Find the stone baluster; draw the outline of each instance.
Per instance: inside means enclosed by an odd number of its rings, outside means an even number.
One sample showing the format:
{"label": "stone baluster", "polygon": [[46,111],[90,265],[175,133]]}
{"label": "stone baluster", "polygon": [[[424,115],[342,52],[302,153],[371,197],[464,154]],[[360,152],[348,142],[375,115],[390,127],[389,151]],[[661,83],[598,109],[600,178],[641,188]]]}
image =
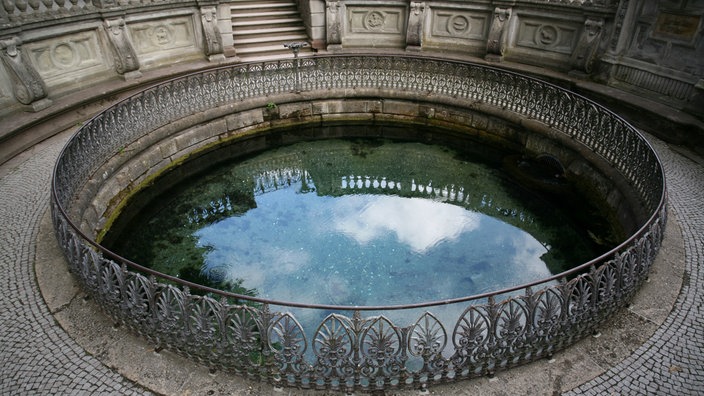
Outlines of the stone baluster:
{"label": "stone baluster", "polygon": [[39,111],[48,107],[53,103],[47,97],[48,93],[44,82],[20,48],[22,42],[19,37],[12,37],[8,39],[0,40],[0,56],[12,81],[12,87],[15,98],[18,102],[29,107],[33,111]]}
{"label": "stone baluster", "polygon": [[7,22],[14,23],[21,22],[28,19],[32,21],[47,19],[56,19],[57,15],[62,16],[85,12],[89,12],[95,8],[93,2],[99,2],[102,0],[86,0],[81,4],[76,0],[2,0],[0,7],[0,23]]}
{"label": "stone baluster", "polygon": [[225,58],[222,41],[219,28],[217,24],[217,11],[215,6],[204,6],[200,8],[204,43],[204,51],[209,61],[223,61]]}
{"label": "stone baluster", "polygon": [[488,37],[487,46],[487,52],[486,59],[492,61],[501,61],[505,51],[507,35],[508,35],[509,23],[512,11],[512,8],[506,8],[496,7],[494,11],[494,16]]}
{"label": "stone baluster", "polygon": [[420,50],[422,46],[422,41],[426,2],[412,2],[410,4],[410,8],[406,38],[406,50]]}
{"label": "stone baluster", "polygon": [[117,0],[93,0],[93,4],[98,8],[101,9],[117,8],[120,4],[118,4]]}
{"label": "stone baluster", "polygon": [[112,46],[115,64],[115,71],[119,74],[126,80],[136,79],[141,77],[140,67],[138,58],[126,30],[126,24],[124,18],[104,19],[104,23],[107,33],[107,35]]}
{"label": "stone baluster", "polygon": [[571,67],[578,72],[591,73],[592,68],[601,39],[604,21],[603,18],[598,18],[588,17],[585,22],[583,30],[578,43],[573,52],[571,58]]}
{"label": "stone baluster", "polygon": [[326,0],[326,7],[327,11],[326,16],[327,25],[326,27],[327,33],[326,37],[328,50],[340,49],[342,42],[342,18],[340,1],[336,0]]}

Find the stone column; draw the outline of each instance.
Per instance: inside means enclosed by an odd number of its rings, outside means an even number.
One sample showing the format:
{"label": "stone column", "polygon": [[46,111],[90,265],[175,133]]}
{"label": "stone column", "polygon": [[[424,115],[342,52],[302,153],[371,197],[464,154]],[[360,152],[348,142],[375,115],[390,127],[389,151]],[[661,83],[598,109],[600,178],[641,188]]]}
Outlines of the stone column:
{"label": "stone column", "polygon": [[124,18],[104,19],[104,24],[108,38],[112,46],[115,65],[115,71],[119,74],[126,80],[136,79],[142,76],[139,70],[140,66],[135,50],[126,31],[126,24]]}
{"label": "stone column", "polygon": [[410,4],[410,9],[408,21],[406,40],[406,50],[420,50],[422,46],[422,40],[426,2],[416,2],[412,1]]}
{"label": "stone column", "polygon": [[210,62],[217,61],[222,61],[226,58],[223,52],[223,46],[219,28],[217,24],[217,11],[215,6],[205,6],[200,8],[204,43],[204,52]]}
{"label": "stone column", "polygon": [[29,107],[33,111],[39,111],[49,107],[53,102],[47,98],[48,93],[45,84],[36,70],[21,50],[22,40],[18,37],[12,37],[0,41],[0,57],[5,65],[12,82],[12,87],[15,98],[18,102]]}
{"label": "stone column", "polygon": [[635,30],[637,18],[637,10],[642,9],[646,0],[620,0],[613,16],[613,20],[608,39],[608,45],[605,52],[601,57],[601,62],[600,79],[607,81],[611,80],[612,76],[616,71],[623,55],[626,51],[633,37]]}
{"label": "stone column", "polygon": [[588,74],[592,72],[592,68],[601,39],[604,21],[603,18],[588,17],[585,22],[583,30],[579,41],[572,54],[570,63],[573,69],[579,72],[583,72]]}
{"label": "stone column", "polygon": [[341,49],[342,37],[342,20],[343,16],[341,14],[343,11],[339,0],[326,0],[326,26],[327,32],[326,37],[328,50],[333,51],[337,49]]}
{"label": "stone column", "polygon": [[505,51],[507,34],[509,27],[509,21],[511,16],[512,10],[511,8],[506,8],[496,7],[494,11],[492,24],[489,32],[487,44],[487,54],[485,58],[490,61],[501,61]]}
{"label": "stone column", "polygon": [[633,34],[637,17],[637,10],[642,8],[642,3],[648,0],[620,0],[614,16],[613,25],[610,39],[607,54],[615,57],[621,55],[627,48]]}

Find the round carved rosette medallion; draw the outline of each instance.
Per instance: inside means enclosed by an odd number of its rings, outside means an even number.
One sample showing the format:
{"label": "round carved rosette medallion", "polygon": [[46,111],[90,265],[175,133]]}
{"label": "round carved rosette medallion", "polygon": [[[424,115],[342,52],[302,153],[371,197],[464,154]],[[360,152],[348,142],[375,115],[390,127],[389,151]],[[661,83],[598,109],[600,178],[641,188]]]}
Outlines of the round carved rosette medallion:
{"label": "round carved rosette medallion", "polygon": [[376,11],[372,11],[367,13],[364,19],[364,25],[367,30],[372,30],[377,31],[382,30],[385,23],[385,16],[383,13]]}

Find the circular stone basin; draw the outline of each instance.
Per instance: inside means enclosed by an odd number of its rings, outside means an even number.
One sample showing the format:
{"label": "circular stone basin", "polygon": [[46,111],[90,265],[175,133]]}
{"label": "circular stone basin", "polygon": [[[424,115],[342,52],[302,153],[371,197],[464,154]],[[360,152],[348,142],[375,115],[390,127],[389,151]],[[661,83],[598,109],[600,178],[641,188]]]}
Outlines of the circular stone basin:
{"label": "circular stone basin", "polygon": [[507,158],[512,161],[508,169],[526,168],[526,160],[511,153],[502,153],[474,143],[467,150],[455,151],[444,146],[376,139],[305,141],[222,162],[217,152],[199,160],[199,164],[220,162],[165,188],[158,183],[133,199],[104,241],[113,251],[150,268],[200,284],[246,295],[299,303],[355,306],[376,305],[399,305],[455,298],[498,290],[549,277],[589,260],[612,246],[603,241],[611,239],[603,217],[582,214],[595,212],[588,202],[580,201],[578,189],[549,169],[545,176],[562,188],[539,189],[519,172],[506,173]]}

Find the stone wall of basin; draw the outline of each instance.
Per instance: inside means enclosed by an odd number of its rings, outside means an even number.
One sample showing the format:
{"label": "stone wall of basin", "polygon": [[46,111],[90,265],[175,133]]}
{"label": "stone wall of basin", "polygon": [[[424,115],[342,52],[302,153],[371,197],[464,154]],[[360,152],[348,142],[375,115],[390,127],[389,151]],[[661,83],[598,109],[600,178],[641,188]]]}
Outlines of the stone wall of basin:
{"label": "stone wall of basin", "polygon": [[[194,162],[212,150],[218,149],[224,160],[266,150],[271,143],[286,144],[309,138],[313,127],[329,126],[323,138],[347,137],[344,123],[370,123],[369,136],[403,140],[444,141],[444,137],[428,132],[420,136],[404,130],[399,136],[397,130],[381,132],[373,126],[389,123],[447,128],[460,135],[498,149],[522,154],[531,158],[548,155],[558,161],[571,179],[579,179],[582,188],[597,192],[604,204],[613,209],[621,228],[630,235],[647,217],[637,197],[632,193],[625,178],[601,158],[591,154],[581,146],[541,125],[515,116],[511,112],[488,108],[470,108],[460,101],[440,100],[428,102],[429,98],[417,93],[400,94],[381,90],[375,92],[376,99],[365,98],[369,90],[308,91],[304,97],[288,94],[240,102],[236,104],[214,108],[209,111],[192,115],[161,127],[125,146],[95,171],[95,175],[78,195],[71,213],[72,218],[81,219],[81,230],[99,241],[133,196],[158,178],[161,187],[188,177],[180,165],[187,161]],[[296,133],[277,135],[276,128],[296,126]],[[334,128],[342,123],[343,128]]]}

